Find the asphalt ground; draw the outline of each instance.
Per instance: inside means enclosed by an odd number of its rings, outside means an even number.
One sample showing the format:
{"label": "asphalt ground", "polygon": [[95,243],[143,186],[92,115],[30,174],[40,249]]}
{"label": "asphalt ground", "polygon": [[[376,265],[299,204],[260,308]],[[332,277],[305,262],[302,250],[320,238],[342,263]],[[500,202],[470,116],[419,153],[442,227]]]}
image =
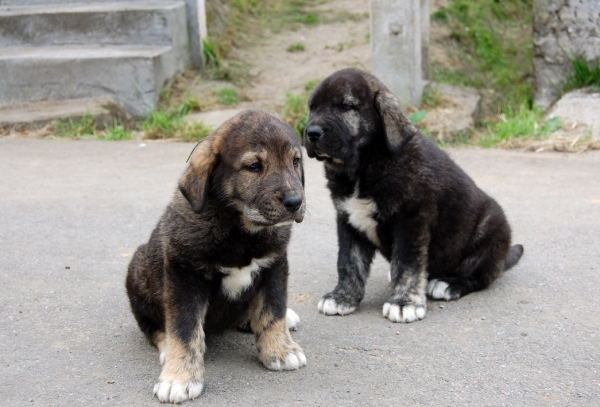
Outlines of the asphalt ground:
{"label": "asphalt ground", "polygon": [[[514,242],[524,244],[525,253],[519,264],[486,290],[452,302],[430,301],[424,321],[397,325],[381,317],[381,308],[389,293],[386,262],[379,257],[372,268],[365,299],[354,315],[327,317],[316,312],[319,298],[335,286],[337,247],[334,209],[325,186],[321,163],[306,159],[308,215],[303,223],[295,226],[289,252],[291,271],[288,303],[301,317],[300,329],[292,335],[306,353],[309,365],[296,372],[270,372],[259,363],[252,335],[231,331],[207,339],[205,390],[201,397],[188,405],[251,406],[423,405],[444,406],[600,406],[600,152],[571,155],[472,149],[449,149],[450,155],[475,179],[478,185],[501,203],[512,226]],[[0,400],[6,406],[160,405],[151,392],[161,371],[156,350],[146,342],[130,311],[124,287],[126,268],[135,248],[146,241],[171,197],[193,144],[38,140],[0,138]]]}

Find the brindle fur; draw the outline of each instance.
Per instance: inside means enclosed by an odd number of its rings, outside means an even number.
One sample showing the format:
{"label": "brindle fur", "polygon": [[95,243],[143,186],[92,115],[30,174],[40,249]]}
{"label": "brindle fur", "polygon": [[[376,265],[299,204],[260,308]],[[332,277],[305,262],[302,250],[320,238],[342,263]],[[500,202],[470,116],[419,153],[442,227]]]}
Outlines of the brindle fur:
{"label": "brindle fur", "polygon": [[[517,263],[523,252],[522,245],[510,246],[511,231],[501,207],[480,189],[446,154],[414,127],[404,114],[397,98],[375,77],[357,69],[344,69],[331,75],[316,88],[309,101],[310,115],[304,138],[308,156],[325,162],[325,172],[332,198],[336,206],[339,248],[338,261],[338,283],[334,290],[324,296],[319,305],[320,310],[327,314],[346,314],[353,311],[363,298],[370,265],[377,250],[390,262],[390,278],[393,290],[384,307],[384,316],[395,322],[411,322],[425,316],[427,279],[432,281],[427,289],[435,298],[450,300],[487,287],[505,270]],[[349,218],[347,201],[352,195],[362,200],[362,208],[377,208],[370,219],[363,220],[363,229],[356,227],[357,221]]]}
{"label": "brindle fur", "polygon": [[[138,248],[128,268],[126,287],[132,310],[141,330],[159,349],[164,366],[154,394],[162,401],[180,402],[200,395],[204,380],[205,332],[220,331],[250,318],[256,337],[260,360],[271,370],[299,368],[306,363],[302,350],[292,339],[286,326],[286,307],[288,268],[287,249],[293,221],[301,222],[305,211],[304,184],[300,142],[291,128],[266,112],[250,110],[241,113],[223,125],[197,147],[173,197],[147,243]],[[229,270],[249,266],[253,259],[268,259],[253,275],[252,282],[232,299],[221,284]],[[290,364],[286,357],[297,362]],[[262,170],[257,172],[257,163]]]}

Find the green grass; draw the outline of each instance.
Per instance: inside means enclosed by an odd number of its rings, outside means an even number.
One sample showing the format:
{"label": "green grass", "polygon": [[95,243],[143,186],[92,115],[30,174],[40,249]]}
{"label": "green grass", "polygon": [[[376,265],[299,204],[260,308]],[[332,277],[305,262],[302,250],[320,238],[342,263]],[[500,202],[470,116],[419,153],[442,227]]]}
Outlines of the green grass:
{"label": "green grass", "polygon": [[212,127],[208,126],[201,122],[192,123],[186,120],[181,127],[179,134],[181,138],[185,141],[199,141],[203,139],[212,133],[213,129]]}
{"label": "green grass", "polygon": [[425,110],[421,110],[412,114],[409,118],[410,121],[414,124],[416,124],[420,122],[425,119],[427,115],[427,111]]}
{"label": "green grass", "polygon": [[289,52],[300,52],[305,51],[305,45],[302,43],[294,43],[287,47],[286,51]]}
{"label": "green grass", "polygon": [[63,138],[71,138],[75,139],[90,138],[94,137],[94,134],[96,130],[93,116],[89,115],[85,115],[78,119],[67,119],[55,121],[53,124],[53,128],[56,136]]}
{"label": "green grass", "polygon": [[226,88],[222,88],[215,91],[215,93],[218,97],[219,103],[230,106],[231,105],[237,105],[239,102],[238,94],[234,89]]}
{"label": "green grass", "polygon": [[309,118],[308,99],[311,93],[320,82],[320,80],[311,80],[305,84],[303,93],[297,94],[291,92],[287,92],[282,115],[283,120],[291,126],[300,138],[303,138],[304,131]]}
{"label": "green grass", "polygon": [[432,66],[433,81],[491,89],[495,91],[495,102],[498,112],[505,111],[508,106],[516,110],[524,99],[531,107],[533,99],[532,69],[533,49],[531,30],[532,18],[532,0],[453,0],[449,6],[432,14],[432,21],[447,25],[450,30],[450,42],[449,49],[453,49],[454,56],[462,65],[454,70],[439,66]]}
{"label": "green grass", "polygon": [[127,130],[125,126],[120,124],[115,120],[112,127],[108,128],[98,134],[97,133],[97,138],[103,140],[114,141],[127,140],[131,140],[133,137],[131,130]]}
{"label": "green grass", "polygon": [[572,68],[571,72],[568,76],[563,87],[564,92],[575,89],[590,87],[597,89],[600,88],[600,59],[596,59],[595,61],[589,62],[584,57],[576,57],[571,60]]}
{"label": "green grass", "polygon": [[493,123],[488,123],[487,128],[487,132],[481,136],[480,143],[483,147],[493,147],[501,143],[509,141],[516,138],[527,139],[542,139],[547,137],[562,127],[562,120],[559,118],[554,118],[544,121],[544,114],[542,110],[538,108],[530,108],[527,102],[522,102],[517,111],[509,107],[506,113],[500,116],[500,121]]}

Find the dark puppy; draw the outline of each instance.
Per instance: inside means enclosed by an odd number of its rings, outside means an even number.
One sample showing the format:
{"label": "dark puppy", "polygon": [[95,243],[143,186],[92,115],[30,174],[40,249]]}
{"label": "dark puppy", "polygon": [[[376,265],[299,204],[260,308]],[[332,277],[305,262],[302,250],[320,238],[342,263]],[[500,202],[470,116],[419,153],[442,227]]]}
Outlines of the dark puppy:
{"label": "dark puppy", "polygon": [[334,290],[323,297],[318,304],[319,311],[327,315],[345,315],[354,311],[363,298],[371,260],[378,249],[390,263],[389,279],[394,291],[383,306],[383,316],[395,322],[410,322],[424,318],[426,310],[426,292],[434,299],[452,300],[487,287],[505,270],[516,264],[524,251],[521,245],[510,246],[511,232],[501,207],[476,186],[472,180],[442,151],[415,128],[405,116],[396,97],[376,77],[356,69],[345,69],[332,74],[315,89],[309,101],[310,115],[305,134],[305,144],[308,156],[325,162],[325,172],[336,209],[339,247],[338,262],[338,283]]}
{"label": "dark puppy", "polygon": [[260,361],[268,368],[274,370],[294,370],[306,365],[306,359],[302,349],[293,340],[287,330],[298,322],[297,315],[286,307],[288,269],[287,250],[292,222],[302,222],[305,209],[302,155],[298,138],[289,126],[267,113],[257,110],[247,110],[235,116],[198,145],[170,203],[147,243],[138,248],[129,266],[126,283],[132,311],[142,331],[158,347],[163,370],[153,392],[161,401],[177,403],[200,396],[204,381],[205,331],[222,331],[227,327],[249,323],[254,333]]}

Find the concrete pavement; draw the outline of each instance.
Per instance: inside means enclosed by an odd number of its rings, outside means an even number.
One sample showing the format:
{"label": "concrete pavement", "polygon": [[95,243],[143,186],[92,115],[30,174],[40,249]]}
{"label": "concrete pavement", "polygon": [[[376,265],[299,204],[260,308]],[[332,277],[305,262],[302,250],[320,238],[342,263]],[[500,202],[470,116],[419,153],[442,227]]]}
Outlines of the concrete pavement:
{"label": "concrete pavement", "polygon": [[[392,323],[381,317],[381,308],[389,292],[386,262],[378,258],[372,269],[365,299],[357,312],[347,317],[325,317],[316,311],[318,299],[335,286],[337,245],[334,212],[322,174],[322,163],[306,160],[308,213],[304,223],[295,226],[290,249],[291,274],[289,304],[301,317],[300,329],[292,335],[305,350],[309,365],[296,372],[271,372],[259,365],[252,335],[232,331],[207,340],[205,392],[189,405],[283,406],[392,405],[459,406],[593,406],[600,398],[600,152],[573,155],[470,149],[450,149],[451,156],[504,208],[514,232],[514,242],[526,246],[522,261],[487,290],[450,303],[430,301],[425,320],[405,325]],[[173,192],[193,144],[39,140],[0,138],[0,391],[2,403],[10,406],[160,405],[151,392],[160,372],[157,351],[146,343],[131,314],[124,288],[125,269],[136,246],[146,241]]]}

